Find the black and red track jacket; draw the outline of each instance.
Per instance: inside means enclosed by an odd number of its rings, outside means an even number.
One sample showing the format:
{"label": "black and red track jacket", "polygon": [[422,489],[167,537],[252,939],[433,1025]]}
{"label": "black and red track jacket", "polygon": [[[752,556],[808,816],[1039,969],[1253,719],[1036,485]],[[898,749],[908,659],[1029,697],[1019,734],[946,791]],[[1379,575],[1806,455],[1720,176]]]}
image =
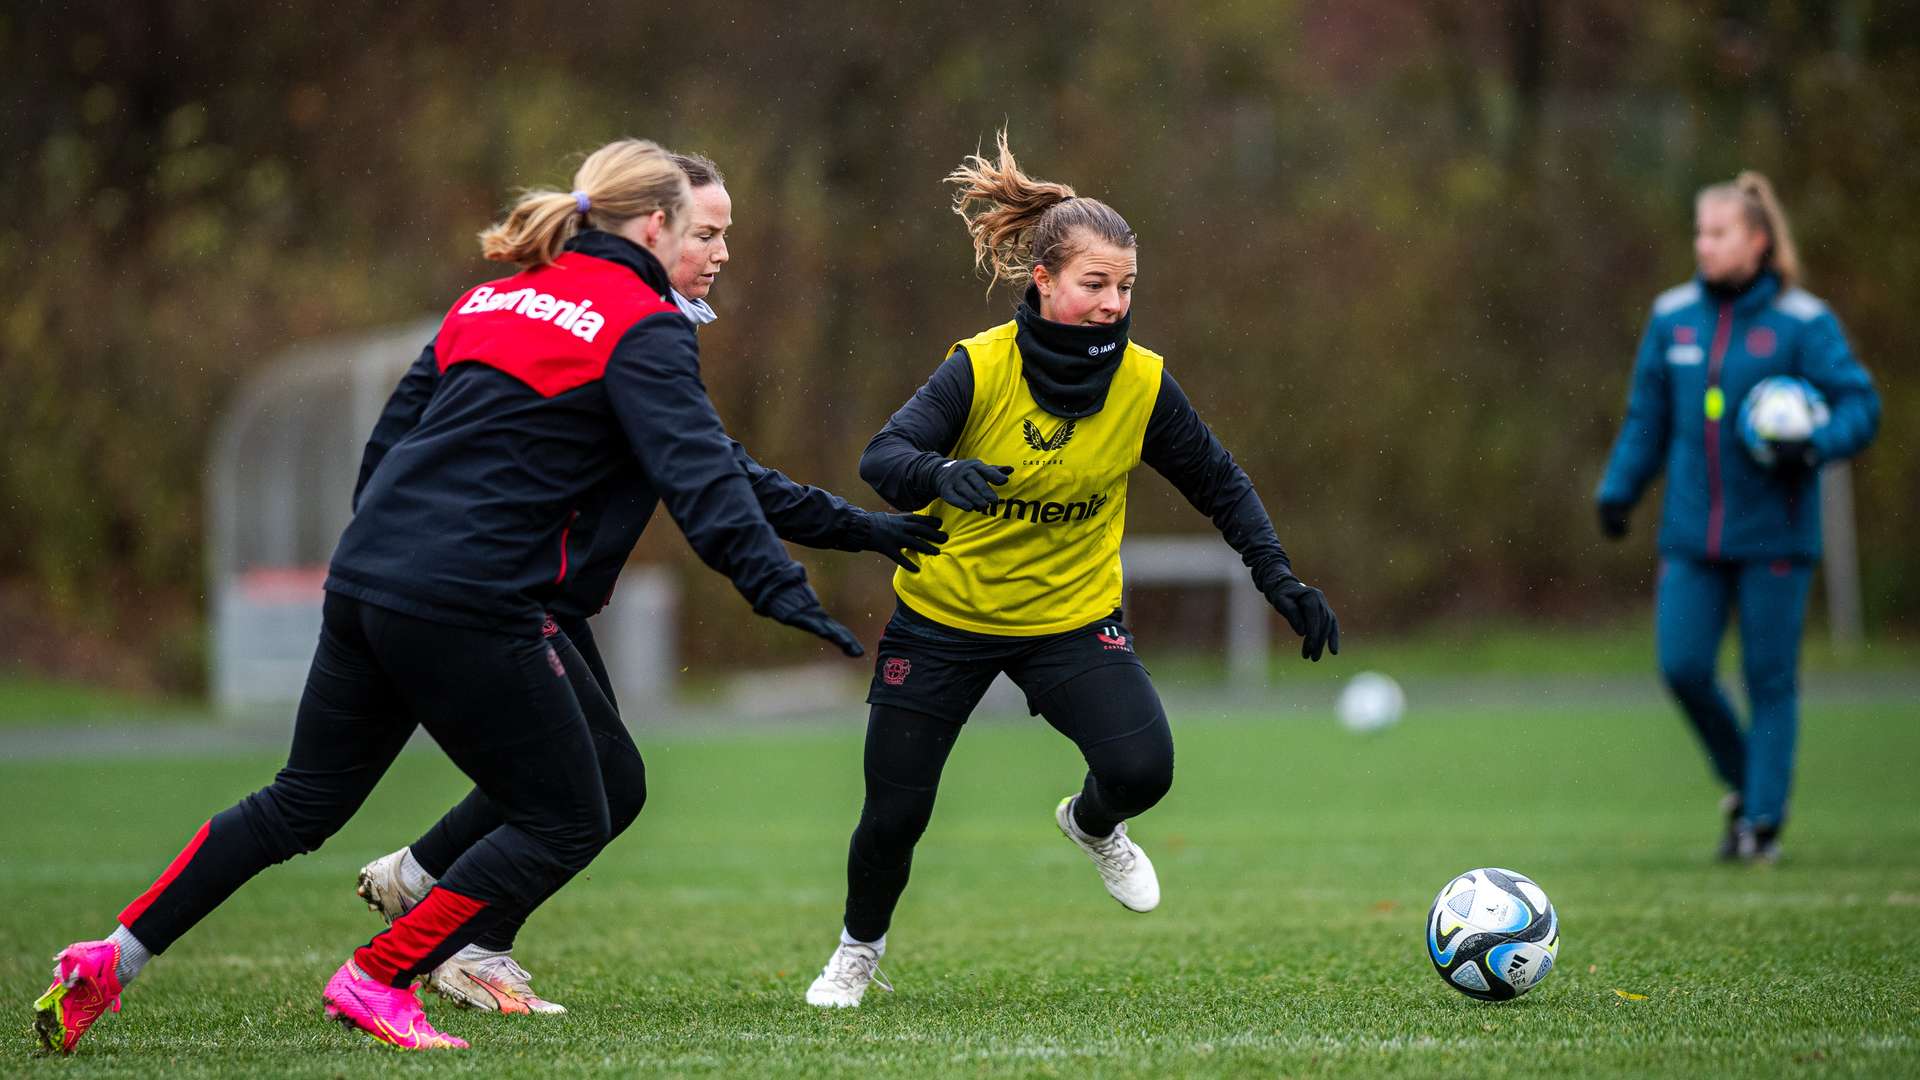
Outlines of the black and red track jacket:
{"label": "black and red track jacket", "polygon": [[439,371],[416,422],[387,448],[359,491],[354,514],[334,554],[325,588],[372,604],[446,623],[538,633],[546,608],[567,589],[593,539],[573,532],[581,514],[594,512],[625,465],[637,459],[643,481],[664,504],[704,563],[729,577],[755,610],[763,614],[815,602],[800,566],[791,559],[768,523],[701,381],[693,327],[666,297],[670,287],[663,267],[647,250],[613,234],[591,229],[572,239],[557,262],[476,286],[453,305],[423,360]]}

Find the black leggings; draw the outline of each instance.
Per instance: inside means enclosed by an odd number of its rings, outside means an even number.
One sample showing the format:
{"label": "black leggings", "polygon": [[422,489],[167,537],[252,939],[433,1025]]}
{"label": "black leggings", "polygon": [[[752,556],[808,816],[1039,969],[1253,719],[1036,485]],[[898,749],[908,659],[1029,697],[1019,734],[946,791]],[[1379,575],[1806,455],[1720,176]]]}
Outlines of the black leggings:
{"label": "black leggings", "polygon": [[[607,801],[610,823],[609,840],[622,834],[643,809],[647,794],[644,762],[615,705],[611,685],[585,620],[561,620],[562,634],[552,638],[591,732]],[[477,785],[410,846],[415,859],[428,874],[440,878],[461,855],[505,821],[500,807]],[[528,915],[564,884],[564,880],[542,895],[500,919],[472,943],[488,950],[510,951]]]}
{"label": "black leggings", "polygon": [[367,974],[402,987],[508,916],[525,913],[527,898],[543,898],[586,864],[610,836],[608,809],[592,735],[555,653],[531,624],[523,636],[429,622],[331,593],[324,601],[322,633],[297,716],[289,759],[274,781],[208,821],[149,890],[122,911],[120,921],[153,952],[161,952],[265,867],[316,849],[352,817],[418,726],[424,726],[457,766],[502,809],[500,823],[463,853],[415,908],[354,955]]}
{"label": "black leggings", "polygon": [[[909,876],[913,848],[929,823],[942,770],[963,725],[893,705],[876,705],[871,708],[865,748],[866,799],[850,845],[845,928],[857,941],[877,941],[885,934]],[[1091,668],[1032,701],[1050,725],[1074,741],[1089,766],[1074,814],[1080,829],[1095,836],[1109,835],[1118,823],[1152,808],[1171,788],[1174,755],[1171,733],[1164,710],[1145,669],[1134,664],[1114,664]]]}

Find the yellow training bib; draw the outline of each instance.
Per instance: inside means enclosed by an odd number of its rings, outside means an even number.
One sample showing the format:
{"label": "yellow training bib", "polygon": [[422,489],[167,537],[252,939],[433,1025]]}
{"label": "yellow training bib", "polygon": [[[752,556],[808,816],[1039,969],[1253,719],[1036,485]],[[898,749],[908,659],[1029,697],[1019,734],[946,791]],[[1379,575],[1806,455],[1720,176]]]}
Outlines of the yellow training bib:
{"label": "yellow training bib", "polygon": [[949,536],[940,556],[920,559],[920,573],[895,572],[895,592],[912,609],[940,623],[976,633],[1031,637],[1070,630],[1104,618],[1120,607],[1123,583],[1119,549],[1124,528],[1128,475],[1140,460],[1145,431],[1162,383],[1163,358],[1129,342],[1100,412],[1071,421],[1048,414],[1035,400],[1023,376],[1013,321],[957,343],[969,356],[975,386],[969,416],[951,457],[1014,467],[1008,483],[996,489],[1000,501],[988,512],[965,512],[937,499],[920,512],[939,515]]}

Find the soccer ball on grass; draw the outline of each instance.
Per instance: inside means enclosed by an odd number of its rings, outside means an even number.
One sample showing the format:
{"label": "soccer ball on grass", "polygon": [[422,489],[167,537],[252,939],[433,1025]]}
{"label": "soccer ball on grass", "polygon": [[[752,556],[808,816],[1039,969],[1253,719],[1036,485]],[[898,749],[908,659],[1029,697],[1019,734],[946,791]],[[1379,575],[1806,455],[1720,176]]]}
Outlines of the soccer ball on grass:
{"label": "soccer ball on grass", "polygon": [[1398,683],[1389,676],[1372,671],[1356,674],[1345,686],[1336,703],[1337,714],[1343,726],[1352,732],[1370,732],[1386,728],[1398,722],[1403,715],[1406,703],[1405,695]]}
{"label": "soccer ball on grass", "polygon": [[1513,999],[1535,987],[1552,972],[1560,941],[1556,912],[1542,889],[1528,877],[1503,868],[1480,868],[1456,876],[1438,893],[1427,918],[1427,953],[1444,982],[1469,997],[1493,1001]]}

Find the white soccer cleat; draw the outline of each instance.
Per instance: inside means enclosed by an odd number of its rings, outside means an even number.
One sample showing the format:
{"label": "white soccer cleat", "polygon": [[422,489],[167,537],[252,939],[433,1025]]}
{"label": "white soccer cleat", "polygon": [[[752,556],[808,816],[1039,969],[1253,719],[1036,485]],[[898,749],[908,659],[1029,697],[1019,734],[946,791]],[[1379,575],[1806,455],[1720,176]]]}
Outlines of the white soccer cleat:
{"label": "white soccer cleat", "polygon": [[858,1008],[869,985],[876,983],[889,992],[893,989],[879,970],[880,953],[871,944],[851,943],[840,943],[820,974],[807,989],[806,998],[807,1004],[827,1008]]}
{"label": "white soccer cleat", "polygon": [[1072,795],[1062,799],[1056,808],[1055,819],[1061,832],[1087,854],[1097,867],[1107,892],[1122,905],[1133,911],[1143,913],[1153,910],[1160,902],[1160,891],[1154,867],[1144,851],[1127,837],[1127,825],[1122,821],[1108,837],[1091,837],[1082,831],[1072,818],[1072,807],[1078,796]]}
{"label": "white soccer cleat", "polygon": [[401,863],[409,849],[403,848],[361,867],[356,892],[370,909],[380,914],[389,926],[423,898],[410,893],[402,882]]}
{"label": "white soccer cleat", "polygon": [[568,1012],[564,1006],[542,998],[531,989],[529,973],[506,952],[489,952],[469,945],[428,975],[426,984],[434,991],[465,1007],[508,1014],[560,1015]]}

